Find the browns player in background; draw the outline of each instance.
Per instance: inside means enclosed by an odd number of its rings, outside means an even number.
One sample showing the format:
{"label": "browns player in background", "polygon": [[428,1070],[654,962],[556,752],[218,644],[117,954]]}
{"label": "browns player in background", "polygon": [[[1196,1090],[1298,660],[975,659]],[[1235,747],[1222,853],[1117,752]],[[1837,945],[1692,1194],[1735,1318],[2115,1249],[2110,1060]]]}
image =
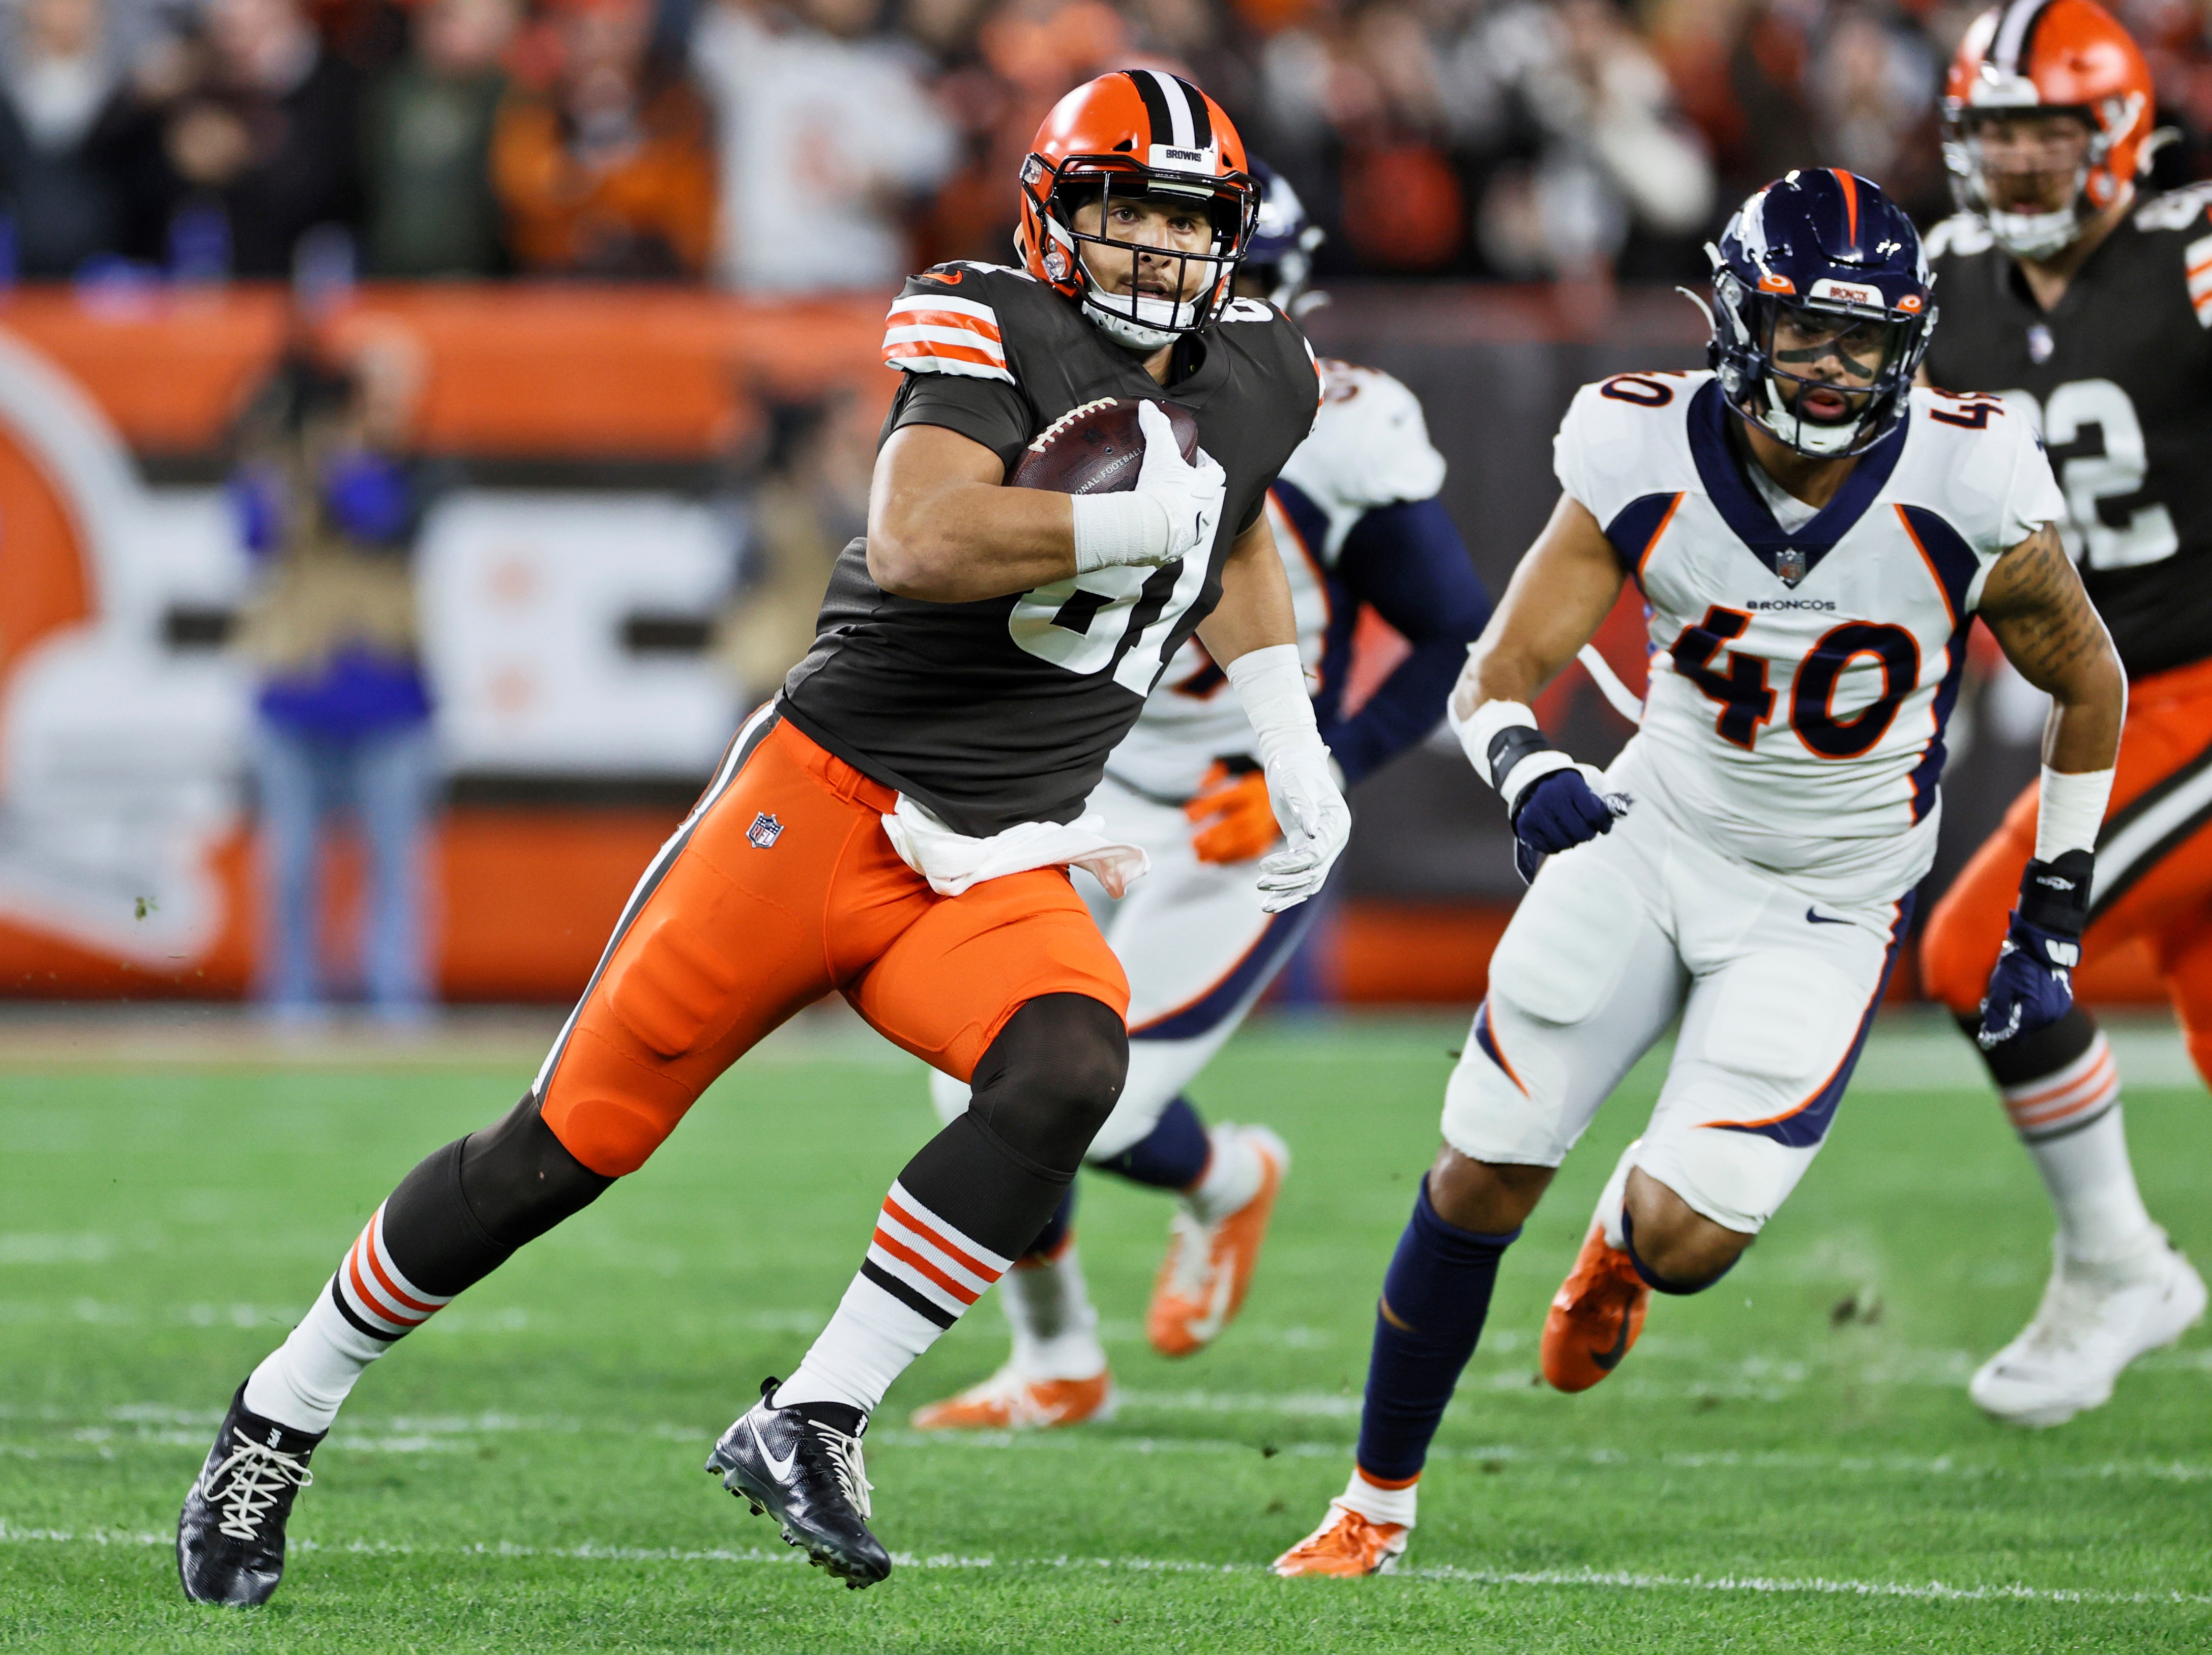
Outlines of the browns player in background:
{"label": "browns player in background", "polygon": [[[1069,94],[1046,119],[1021,175],[1024,271],[963,264],[916,277],[890,309],[884,356],[905,374],[878,453],[867,533],[844,550],[831,579],[815,648],[739,733],[705,795],[645,873],[590,985],[526,1096],[502,1121],[434,1152],[380,1207],[299,1327],[241,1385],[180,1516],[178,1557],[186,1593],[204,1602],[264,1602],[282,1573],[284,1525],[312,1452],[368,1364],[449,1301],[647,1159],[713,1079],[805,1005],[836,990],[886,1037],[973,1086],[971,1105],[908,1162],[879,1211],[860,1271],[803,1363],[723,1434],[707,1465],[817,1562],[857,1587],[884,1578],[891,1560],[873,1535],[860,1439],[886,1387],[1024,1251],[1053,1214],[1124,1084],[1127,983],[1066,873],[1084,865],[1115,891],[1144,868],[1141,849],[1114,841],[1083,808],[1167,662],[1194,633],[1224,670],[1252,724],[1285,845],[1255,873],[1273,909],[1317,892],[1349,830],[1301,672],[1291,596],[1263,510],[1268,487],[1316,421],[1321,379],[1304,337],[1281,312],[1231,296],[1260,199],[1240,139],[1218,106],[1177,76],[1142,70],[1105,76]],[[1002,486],[1034,438],[1103,399],[1135,400],[1144,451],[1133,491],[1087,495]],[[1195,456],[1180,451],[1163,397],[1195,420]]]}
{"label": "browns player in background", "polygon": [[2150,944],[2199,1071],[2212,1080],[2212,186],[2140,199],[2134,181],[2148,162],[2154,92],[2145,61],[2124,28],[2092,0],[2017,0],[1982,15],[1965,36],[1948,82],[1946,152],[1961,208],[1929,240],[1944,317],[1924,363],[1928,380],[1953,391],[1996,392],[2037,423],[2069,502],[2065,541],[2130,675],[2130,710],[2108,798],[2097,777],[2064,777],[2039,821],[2037,788],[2027,790],[1935,910],[1923,946],[1924,981],[1978,1039],[2010,1117],[2042,1174],[2059,1219],[2054,1272],[2028,1329],[1972,1376],[1972,1398],[1994,1416],[2028,1426],[2054,1425],[2109,1399],[2116,1376],[2137,1355],[2177,1339],[2205,1307],[2205,1285],[2146,1211],[2127,1156],[2117,1069],[2104,1036],[2078,1006],[2027,1033],[1990,978],[2002,949],[2105,952],[2133,939]]}

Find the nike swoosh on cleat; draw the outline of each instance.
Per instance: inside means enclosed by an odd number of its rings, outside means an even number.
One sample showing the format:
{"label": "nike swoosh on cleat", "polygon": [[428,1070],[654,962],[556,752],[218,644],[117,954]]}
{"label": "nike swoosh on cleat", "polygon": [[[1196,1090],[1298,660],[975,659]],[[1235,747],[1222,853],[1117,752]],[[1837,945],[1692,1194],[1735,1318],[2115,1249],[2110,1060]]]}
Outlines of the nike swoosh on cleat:
{"label": "nike swoosh on cleat", "polygon": [[1601,1370],[1610,1373],[1625,1355],[1629,1345],[1632,1318],[1628,1314],[1623,1313],[1618,1336],[1613,1346],[1607,1351],[1592,1353],[1592,1359]]}
{"label": "nike swoosh on cleat", "polygon": [[1849,924],[1852,922],[1848,917],[1820,916],[1813,907],[1808,906],[1806,916],[1807,922],[1815,924]]}
{"label": "nike swoosh on cleat", "polygon": [[780,1482],[787,1481],[796,1461],[796,1447],[781,1462],[769,1451],[755,1422],[748,1421],[757,1447],[771,1474]]}

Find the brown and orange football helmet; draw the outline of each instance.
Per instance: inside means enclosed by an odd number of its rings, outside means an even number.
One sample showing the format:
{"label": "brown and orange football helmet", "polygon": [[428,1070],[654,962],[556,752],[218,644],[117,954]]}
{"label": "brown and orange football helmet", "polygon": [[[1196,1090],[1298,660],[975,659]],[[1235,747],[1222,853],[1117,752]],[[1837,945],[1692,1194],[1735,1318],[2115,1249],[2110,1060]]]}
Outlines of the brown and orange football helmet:
{"label": "brown and orange football helmet", "polygon": [[[2149,162],[2154,94],[2151,74],[2140,50],[2123,26],[2094,0],[2012,0],[1979,16],[1964,36],[1949,73],[1945,105],[1945,155],[1959,206],[1985,221],[2000,246],[2026,259],[2050,257],[2070,243],[2084,228],[2081,204],[2085,196],[2094,214],[2121,199]],[[1989,118],[2034,113],[2071,113],[2087,123],[2091,138],[2067,205],[2056,212],[2008,211],[1992,201],[1975,128]]]}
{"label": "brown and orange football helmet", "polygon": [[[1075,301],[1109,337],[1130,349],[1151,351],[1211,326],[1229,301],[1236,266],[1245,256],[1256,223],[1262,191],[1250,174],[1242,139],[1221,107],[1190,82],[1164,70],[1130,70],[1103,75],[1067,93],[1042,121],[1024,163],[1016,249],[1026,271]],[[1086,244],[1126,250],[1133,245],[1105,234],[1111,200],[1178,198],[1202,207],[1212,233],[1203,253],[1144,253],[1169,259],[1177,297],[1112,293],[1103,289],[1084,257]],[[1101,206],[1099,233],[1078,231],[1074,214],[1087,201]]]}

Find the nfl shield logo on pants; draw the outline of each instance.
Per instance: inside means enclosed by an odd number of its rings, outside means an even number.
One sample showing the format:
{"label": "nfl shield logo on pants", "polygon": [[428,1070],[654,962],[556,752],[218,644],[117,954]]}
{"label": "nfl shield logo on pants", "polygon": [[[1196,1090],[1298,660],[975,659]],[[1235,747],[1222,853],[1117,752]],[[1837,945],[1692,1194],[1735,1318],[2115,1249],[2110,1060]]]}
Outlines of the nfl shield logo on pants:
{"label": "nfl shield logo on pants", "polygon": [[765,849],[774,847],[785,827],[774,814],[763,812],[757,814],[747,831],[747,838],[756,848]]}

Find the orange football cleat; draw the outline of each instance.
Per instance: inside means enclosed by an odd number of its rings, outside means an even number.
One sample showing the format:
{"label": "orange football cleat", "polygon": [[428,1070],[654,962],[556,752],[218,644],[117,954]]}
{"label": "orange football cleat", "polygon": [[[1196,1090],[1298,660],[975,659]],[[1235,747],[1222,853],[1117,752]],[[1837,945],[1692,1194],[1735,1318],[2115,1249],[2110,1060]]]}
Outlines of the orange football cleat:
{"label": "orange football cleat", "polygon": [[1395,1571],[1406,1549],[1409,1530],[1403,1524],[1375,1523],[1334,1500],[1325,1522],[1306,1538],[1276,1559],[1271,1566],[1273,1573],[1285,1579],[1309,1576],[1357,1578]]}
{"label": "orange football cleat", "polygon": [[1147,1336],[1155,1350],[1169,1357],[1187,1357],[1209,1344],[1240,1311],[1291,1159],[1287,1147],[1275,1133],[1263,1128],[1224,1126],[1218,1130],[1239,1134],[1258,1155],[1262,1168],[1259,1189],[1241,1208],[1212,1224],[1203,1224],[1186,1210],[1179,1210],[1171,1223],[1169,1250],[1158,1275],[1147,1318]]}
{"label": "orange football cleat", "polygon": [[1607,1245],[1601,1226],[1594,1225],[1573,1269],[1555,1295],[1545,1322],[1540,1349],[1542,1373],[1549,1384],[1564,1392],[1579,1392],[1595,1385],[1617,1366],[1642,1332],[1650,1293],[1626,1251]]}
{"label": "orange football cleat", "polygon": [[917,1409],[911,1421],[920,1430],[1011,1430],[1053,1428],[1111,1418],[1116,1401],[1109,1372],[1079,1379],[1030,1379],[1019,1375],[1010,1365],[977,1384],[951,1397]]}

